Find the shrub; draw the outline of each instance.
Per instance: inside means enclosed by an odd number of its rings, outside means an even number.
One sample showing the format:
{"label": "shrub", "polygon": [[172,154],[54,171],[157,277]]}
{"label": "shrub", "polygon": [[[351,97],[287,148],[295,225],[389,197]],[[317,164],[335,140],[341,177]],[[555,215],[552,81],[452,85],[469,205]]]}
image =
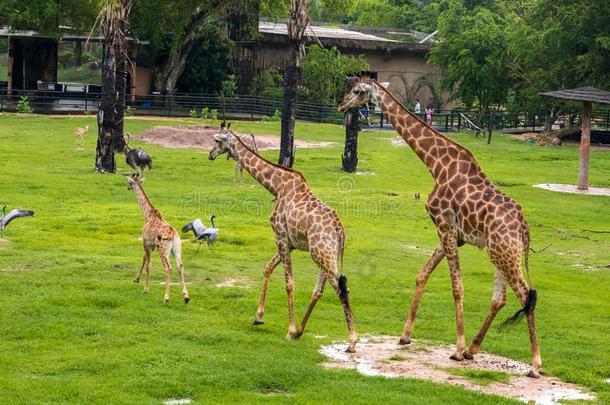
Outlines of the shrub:
{"label": "shrub", "polygon": [[218,110],[216,109],[211,109],[208,118],[213,120],[217,120],[218,116]]}
{"label": "shrub", "polygon": [[22,96],[18,102],[17,107],[17,112],[20,113],[33,113],[34,111],[30,104],[27,96]]}
{"label": "shrub", "polygon": [[[198,118],[199,116],[197,110],[193,108],[193,109],[190,110],[189,113],[190,118]],[[203,114],[203,111],[202,112]]]}
{"label": "shrub", "polygon": [[136,109],[130,106],[126,106],[125,111],[125,116],[134,116],[134,115]]}
{"label": "shrub", "polygon": [[253,87],[254,94],[266,98],[270,98],[279,99],[283,97],[283,90],[282,86],[283,82],[283,77],[279,69],[275,68],[271,68],[261,73],[254,81]]}

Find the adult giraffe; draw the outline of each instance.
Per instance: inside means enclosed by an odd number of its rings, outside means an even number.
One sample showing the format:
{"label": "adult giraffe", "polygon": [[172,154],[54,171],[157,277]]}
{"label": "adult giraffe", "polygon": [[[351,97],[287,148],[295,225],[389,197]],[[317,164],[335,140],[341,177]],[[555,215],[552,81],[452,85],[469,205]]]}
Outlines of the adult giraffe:
{"label": "adult giraffe", "polygon": [[[533,360],[528,376],[537,378],[542,361],[536,336],[535,319],[536,291],[525,282],[521,267],[521,253],[525,252],[525,265],[527,270],[529,242],[529,231],[520,205],[497,189],[486,176],[474,158],[470,151],[442,135],[405,108],[382,84],[363,76],[345,97],[338,110],[342,112],[349,108],[360,106],[371,101],[377,104],[401,136],[428,168],[435,180],[435,185],[426,203],[426,208],[436,226],[440,244],[418,275],[412,304],[399,344],[409,344],[417,309],[429,276],[443,258],[447,257],[454,296],[457,337],[456,351],[450,357],[454,360],[472,359],[478,351],[486,333],[496,314],[506,304],[506,285],[510,285],[520,301],[523,308],[508,320],[513,322],[526,314]],[[495,278],[494,291],[489,312],[479,332],[466,351],[463,320],[463,289],[457,248],[467,242],[480,248],[486,247],[491,261],[495,267]]]}
{"label": "adult giraffe", "polygon": [[[264,187],[276,197],[270,219],[275,235],[277,252],[265,267],[262,289],[254,325],[262,325],[269,279],[274,269],[281,261],[284,266],[289,315],[289,326],[286,338],[291,340],[298,339],[304,331],[307,321],[322,294],[327,280],[336,292],[343,306],[350,337],[350,343],[346,351],[352,353],[355,349],[357,339],[351,309],[349,303],[349,291],[347,287],[347,279],[337,267],[337,261],[341,262],[342,267],[345,242],[344,229],[334,209],[330,208],[314,195],[301,173],[269,162],[249,148],[234,131],[225,129],[223,123],[220,133],[214,136],[215,144],[209,155],[209,160],[214,160],[220,155],[224,153],[239,163]],[[298,329],[295,324],[294,303],[294,284],[292,275],[291,252],[295,249],[308,251],[319,268],[318,280],[313,292],[310,303]]]}

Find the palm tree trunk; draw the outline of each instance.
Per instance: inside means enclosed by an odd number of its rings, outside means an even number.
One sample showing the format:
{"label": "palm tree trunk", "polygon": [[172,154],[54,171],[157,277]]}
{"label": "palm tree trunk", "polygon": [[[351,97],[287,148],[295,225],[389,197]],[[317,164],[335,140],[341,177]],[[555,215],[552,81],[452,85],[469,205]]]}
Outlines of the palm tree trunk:
{"label": "palm tree trunk", "polygon": [[127,49],[126,38],[128,15],[132,5],[132,0],[108,0],[101,12],[101,28],[104,39],[104,58],[102,72],[102,93],[97,115],[98,127],[98,137],[96,149],[95,171],[100,172],[107,172],[112,173],[116,172],[115,150],[122,151],[125,144],[123,136],[123,122],[125,106]]}
{"label": "palm tree trunk", "polygon": [[284,83],[283,103],[281,119],[281,142],[280,149],[279,164],[285,167],[292,167],[294,160],[294,131],[296,119],[296,103],[298,82],[300,75],[300,68],[297,64],[298,54],[299,51],[295,45],[291,43],[289,49],[289,64],[286,69]]}
{"label": "palm tree trunk", "polygon": [[96,149],[95,171],[102,172],[114,173],[116,169],[113,145],[113,127],[115,120],[114,116],[115,100],[114,94],[116,85],[116,60],[115,49],[110,38],[104,39],[104,55],[102,71],[102,92],[97,114],[98,128],[98,137]]}
{"label": "palm tree trunk", "polygon": [[292,0],[292,4],[289,18],[287,26],[288,35],[290,43],[288,57],[288,65],[285,72],[284,79],[284,96],[281,123],[281,138],[279,164],[286,167],[292,167],[294,160],[294,130],[296,118],[296,104],[298,83],[301,77],[302,61],[304,54],[303,35],[306,28],[309,23],[309,18],[307,12],[308,4],[308,0]]}

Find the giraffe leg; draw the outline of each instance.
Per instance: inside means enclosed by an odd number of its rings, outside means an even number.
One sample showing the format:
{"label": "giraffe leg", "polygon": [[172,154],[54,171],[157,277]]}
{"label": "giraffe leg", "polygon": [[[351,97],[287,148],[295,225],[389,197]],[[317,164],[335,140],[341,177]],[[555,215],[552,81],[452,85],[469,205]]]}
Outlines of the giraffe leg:
{"label": "giraffe leg", "polygon": [[265,303],[268,286],[269,281],[270,277],[274,270],[281,261],[281,257],[279,253],[276,253],[273,257],[265,266],[264,276],[262,288],[255,320],[253,324],[258,325],[263,324],[263,317],[265,310]]}
{"label": "giraffe leg", "polygon": [[347,282],[345,277],[336,272],[333,274],[326,274],[329,282],[335,290],[343,306],[350,337],[350,342],[346,352],[350,353],[354,353],[357,340],[357,336],[355,330],[352,312],[349,303],[349,291],[347,287]]}
{"label": "giraffe leg", "polygon": [[489,311],[487,316],[480,330],[473,340],[468,350],[463,353],[464,358],[468,359],[472,359],[473,355],[477,354],[484,338],[490,325],[494,319],[497,313],[506,303],[506,289],[507,281],[501,272],[496,268],[495,274],[494,291]]}
{"label": "giraffe leg", "polygon": [[416,280],[416,290],[413,298],[411,307],[404,328],[403,333],[399,341],[399,344],[409,344],[411,341],[410,337],[413,329],[415,318],[420,301],[424,291],[425,286],[431,274],[440,262],[445,256],[444,250],[441,244],[439,245],[434,252],[428,261],[421,270]]}
{"label": "giraffe leg", "polygon": [[289,325],[286,339],[291,340],[297,339],[300,335],[296,327],[294,309],[294,285],[291,262],[290,251],[285,245],[281,249],[282,260],[284,267],[287,297],[288,299],[288,307]]}
{"label": "giraffe leg", "polygon": [[170,294],[169,295],[170,289],[171,273],[172,269],[168,259],[169,257],[169,250],[165,243],[161,242],[158,246],[159,255],[165,270],[165,284],[164,301],[166,304],[169,300]]}
{"label": "giraffe leg", "polygon": [[[528,331],[530,340],[532,355],[532,364],[528,376],[534,378],[540,378],[539,368],[541,367],[542,363],[539,345],[537,340],[537,336],[535,324],[535,306],[527,313]],[[524,279],[522,274],[519,272],[518,280],[512,281],[509,277],[509,283],[520,301],[522,307],[524,306],[530,289]]]}
{"label": "giraffe leg", "polygon": [[187,290],[184,274],[184,268],[183,263],[181,257],[181,242],[180,237],[174,237],[172,248],[180,278],[182,286],[183,297],[185,304],[188,304],[190,300],[190,297]]}
{"label": "giraffe leg", "polygon": [[151,252],[149,251],[147,256],[146,269],[145,285],[144,289],[144,293],[148,293],[150,289],[150,281],[151,261]]}
{"label": "giraffe leg", "polygon": [[323,293],[326,280],[326,274],[324,270],[320,269],[317,282],[312,294],[311,300],[307,310],[302,320],[299,330],[299,335],[302,335],[309,318],[318,300],[319,300]]}
{"label": "giraffe leg", "polygon": [[144,254],[141,267],[140,268],[134,279],[134,283],[139,283],[143,270],[147,264],[150,260],[150,250],[145,247],[147,246],[144,246]]}
{"label": "giraffe leg", "polygon": [[460,270],[458,249],[456,236],[452,227],[448,222],[441,222],[438,226],[438,232],[442,242],[442,245],[448,261],[454,301],[456,325],[456,335],[457,335],[455,352],[449,358],[457,361],[463,360],[463,352],[465,348],[464,318],[463,309],[463,288]]}

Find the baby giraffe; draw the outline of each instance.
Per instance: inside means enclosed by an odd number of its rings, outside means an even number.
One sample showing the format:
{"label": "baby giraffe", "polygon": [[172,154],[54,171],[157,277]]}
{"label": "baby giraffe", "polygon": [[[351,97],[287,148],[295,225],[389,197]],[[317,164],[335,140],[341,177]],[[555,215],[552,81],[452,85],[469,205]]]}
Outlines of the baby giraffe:
{"label": "baby giraffe", "polygon": [[142,236],[144,252],[143,260],[140,269],[136,275],[134,282],[139,283],[143,269],[146,268],[146,276],[144,289],[144,293],[148,293],[150,286],[150,260],[151,252],[156,248],[158,251],[161,261],[165,269],[165,288],[164,301],[166,304],[169,300],[170,281],[172,269],[169,260],[170,252],[174,256],[182,284],[182,291],[185,304],[187,304],[190,300],[184,277],[184,269],[181,257],[181,239],[176,229],[166,222],[152,204],[149,199],[142,186],[142,181],[134,177],[127,177],[129,190],[134,190],[144,216],[144,224]]}
{"label": "baby giraffe", "polygon": [[[302,335],[309,317],[323,292],[326,281],[330,283],[341,301],[349,330],[350,340],[347,352],[355,352],[356,336],[351,309],[349,303],[349,291],[347,287],[347,279],[337,267],[337,261],[343,262],[345,239],[344,229],[334,209],[327,206],[311,191],[305,179],[299,172],[276,165],[261,157],[247,146],[236,133],[222,127],[224,131],[214,136],[215,144],[208,158],[212,160],[224,153],[237,161],[263,186],[275,196],[275,203],[270,217],[276,240],[277,252],[265,267],[262,289],[254,325],[262,325],[268,282],[273,271],[279,263],[283,262],[288,297],[289,325],[287,339],[297,339]],[[291,261],[291,252],[295,249],[307,251],[319,268],[318,280],[313,292],[309,306],[298,329],[295,324],[294,303],[294,286]]]}

